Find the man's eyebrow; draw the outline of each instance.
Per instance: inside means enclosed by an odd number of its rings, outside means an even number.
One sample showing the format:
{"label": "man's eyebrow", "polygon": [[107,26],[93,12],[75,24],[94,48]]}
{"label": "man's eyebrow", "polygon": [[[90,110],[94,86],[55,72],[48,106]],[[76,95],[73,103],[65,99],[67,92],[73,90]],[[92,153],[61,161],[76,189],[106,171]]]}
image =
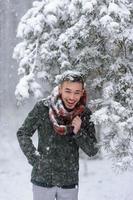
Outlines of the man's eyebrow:
{"label": "man's eyebrow", "polygon": [[[73,91],[70,89],[70,88],[65,88],[65,90]],[[81,92],[81,90],[75,90],[75,92]]]}

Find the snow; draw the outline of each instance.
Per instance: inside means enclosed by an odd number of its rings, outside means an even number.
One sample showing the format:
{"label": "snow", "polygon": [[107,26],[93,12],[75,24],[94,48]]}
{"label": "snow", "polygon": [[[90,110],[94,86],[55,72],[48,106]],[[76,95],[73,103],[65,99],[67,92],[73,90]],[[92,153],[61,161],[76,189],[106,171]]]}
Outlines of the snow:
{"label": "snow", "polygon": [[38,83],[34,81],[35,82],[32,82],[30,83],[31,87],[30,87],[32,92],[33,92],[36,99],[42,98],[43,96],[43,95],[40,89],[41,87]]}
{"label": "snow", "polygon": [[55,15],[49,14],[48,14],[46,18],[46,20],[47,24],[51,27],[55,25],[56,25],[57,21],[57,19]]}
{"label": "snow", "polygon": [[24,42],[19,43],[14,49],[13,56],[14,59],[19,59],[23,58],[24,52],[26,48],[26,43]]}
{"label": "snow", "polygon": [[103,95],[104,99],[106,99],[113,98],[114,90],[114,86],[112,82],[110,81],[108,82],[105,84],[104,83],[103,90]]}
{"label": "snow", "polygon": [[[30,181],[30,176],[32,168],[28,163],[25,157],[20,149],[16,136],[16,132],[18,128],[22,122],[26,114],[24,114],[24,110],[21,109],[13,112],[8,113],[4,120],[1,120],[1,136],[2,140],[0,142],[0,180],[1,184],[0,191],[0,200],[32,200],[32,185]],[[79,200],[132,200],[133,193],[132,186],[133,179],[133,175],[132,171],[127,171],[122,173],[118,173],[113,170],[111,161],[107,160],[105,159],[85,160],[80,159],[80,167],[79,178],[80,176],[79,185]],[[33,135],[33,140],[36,146],[36,138],[37,134]],[[12,116],[10,119],[8,115]],[[14,120],[14,123],[11,122]]]}
{"label": "snow", "polygon": [[117,14],[118,13],[120,8],[119,7],[117,4],[113,3],[109,3],[108,12],[109,16],[111,13],[116,13]]}
{"label": "snow", "polygon": [[113,22],[112,16],[111,18],[109,15],[106,15],[104,16],[100,19],[100,22],[104,27],[110,23]]}
{"label": "snow", "polygon": [[[133,180],[133,176],[132,172],[126,172],[121,174],[117,174],[112,170],[110,161],[104,160],[96,160],[86,161],[80,160],[80,170],[79,177],[80,175],[79,194],[79,200],[118,200],[132,200],[133,191],[132,190],[132,184]],[[30,179],[31,168],[22,154],[16,141],[12,143],[8,140],[5,140],[6,144],[4,154],[1,158],[0,181],[2,183],[0,189],[0,199],[3,200],[32,200],[32,185]]]}
{"label": "snow", "polygon": [[108,10],[106,5],[102,5],[104,6],[101,6],[100,15],[104,14],[105,13],[106,15]]}
{"label": "snow", "polygon": [[57,0],[55,1],[49,1],[49,5],[48,3],[45,7],[44,13],[45,12],[46,14],[51,13],[52,13],[56,15],[57,11],[58,1]]}
{"label": "snow", "polygon": [[105,123],[108,119],[108,117],[107,110],[108,112],[107,107],[104,107],[102,108],[99,110],[98,110],[94,113],[93,114],[91,118],[94,123],[96,124],[100,124]]}
{"label": "snow", "polygon": [[133,179],[132,172],[126,172],[122,174],[116,174],[111,167],[111,163],[109,161],[105,160],[93,160],[87,162],[87,174],[83,174],[85,173],[83,166],[83,164],[81,161],[81,168],[80,173],[81,177],[80,179],[80,183],[79,200],[90,200],[88,199],[95,200],[122,200],[131,200],[132,198],[132,187],[130,183],[131,183]]}
{"label": "snow", "polygon": [[19,96],[19,95],[24,97],[27,98],[29,97],[29,92],[28,94],[29,87],[27,79],[27,77],[25,78],[24,76],[19,82],[16,88],[15,95]]}
{"label": "snow", "polygon": [[62,74],[56,76],[56,80],[55,81],[57,84],[63,81],[63,80],[67,80],[68,79],[72,81],[73,81],[75,76],[77,77],[78,76],[82,78],[83,74],[81,72],[74,70],[68,70],[66,71]]}
{"label": "snow", "polygon": [[[92,42],[88,43],[86,39],[90,31],[86,31],[88,28],[87,24],[93,15],[82,15],[82,9],[77,8],[78,2],[83,2],[83,10],[86,12],[90,12],[99,11],[100,19],[97,12],[92,23],[96,28],[96,33],[93,35],[96,36],[97,31],[101,30],[101,39],[104,38],[107,56],[117,57],[118,53],[118,59],[112,59],[115,65],[108,66],[107,75],[113,70],[116,76],[112,78],[112,84],[114,79],[116,84],[115,86],[120,92],[120,97],[125,94],[126,102],[130,105],[126,108],[117,102],[107,102],[107,99],[110,100],[114,90],[113,85],[105,88],[104,93],[105,103],[104,107],[97,111],[93,117],[93,120],[97,123],[104,123],[104,136],[110,136],[110,133],[114,133],[114,128],[117,128],[115,140],[107,141],[111,146],[114,151],[117,143],[126,145],[126,139],[132,128],[132,118],[130,117],[132,113],[132,89],[130,86],[126,91],[126,95],[123,91],[123,86],[128,87],[128,85],[132,85],[132,77],[128,74],[127,79],[125,74],[122,79],[122,74],[120,74],[122,63],[128,70],[128,66],[126,63],[126,59],[122,58],[123,52],[124,49],[120,50],[117,40],[124,43],[126,48],[127,57],[129,61],[129,66],[131,61],[130,57],[131,43],[133,40],[133,30],[130,17],[132,9],[127,0],[114,1],[110,1],[104,4],[99,1],[93,0],[74,0],[70,6],[67,5],[67,0],[62,1],[54,0],[48,0],[44,2],[34,2],[33,6],[21,20],[16,35],[24,40],[16,46],[13,57],[19,61],[19,67],[18,74],[22,76],[22,75],[26,74],[29,59],[34,61],[34,52],[36,52],[36,37],[40,37],[42,30],[45,30],[41,39],[42,44],[40,46],[40,64],[42,61],[43,66],[47,66],[47,61],[57,58],[58,52],[56,51],[49,51],[49,44],[53,43],[54,45],[55,36],[54,32],[59,19],[63,20],[63,34],[60,28],[57,31],[57,43],[56,48],[63,49],[60,54],[65,54],[65,44],[70,50],[71,56],[76,55],[76,44],[83,41],[90,45],[80,51],[83,53],[79,53],[74,57],[81,59],[81,64],[87,64],[82,61],[82,55],[85,59],[86,54],[90,55],[96,62],[94,63],[90,60],[90,66],[95,66],[95,63],[99,64],[97,57],[101,56],[103,59],[102,51],[97,55],[97,49],[95,50],[96,43],[101,50],[102,48],[98,43]],[[131,200],[133,192],[132,193],[131,184],[133,179],[132,172],[126,172],[122,174],[115,174],[111,167],[111,162],[106,160],[93,160],[84,162],[82,159],[80,163],[81,168],[80,173],[80,183],[79,200],[121,200]],[[8,125],[8,123],[12,123],[12,127],[18,119],[16,117],[13,123],[8,120],[12,116],[10,113],[6,120],[7,121],[5,126],[7,137],[4,135],[5,131],[1,126],[2,141],[0,141],[0,162],[1,166],[0,173],[1,186],[0,199],[7,200],[12,198],[18,200],[32,199],[32,189],[29,181],[31,169],[19,148],[15,135],[13,136],[17,129],[16,126],[13,131]],[[39,90],[39,86],[30,74],[29,76],[24,76],[19,82],[16,89],[16,95],[17,101],[29,97],[29,91],[31,92],[38,98],[41,94]],[[130,148],[126,148],[129,156],[123,158],[125,163],[131,163],[130,159],[132,154],[132,143]],[[65,70],[65,66],[69,65],[67,55],[66,58],[61,57],[62,59],[60,63],[61,69]],[[43,79],[51,77],[44,73],[38,72],[38,78],[43,78]],[[95,81],[96,86],[102,85],[102,78],[100,78]],[[49,25],[52,29],[53,32],[47,33],[47,29],[45,25]],[[52,64],[49,71],[55,70],[55,71],[59,69],[54,61],[54,68],[51,70]],[[34,66],[32,65],[29,70],[30,72],[34,72]],[[67,24],[69,16],[72,18],[71,23]],[[108,130],[105,135],[105,128],[108,124]],[[82,36],[78,43],[78,35]],[[93,30],[93,26],[90,26],[90,30]],[[128,118],[128,121],[124,122],[122,121]],[[87,47],[91,50],[87,52]],[[74,63],[72,59],[69,63]],[[118,77],[120,77],[118,83],[117,81]],[[122,161],[117,164],[121,165]],[[106,107],[107,103],[110,107]],[[49,72],[46,68],[46,73]],[[119,17],[120,21],[116,18]],[[121,142],[123,138],[123,144]],[[117,121],[117,126],[115,125]]]}
{"label": "snow", "polygon": [[88,12],[91,13],[94,9],[92,2],[86,2],[84,6],[83,4],[83,10],[84,12]]}
{"label": "snow", "polygon": [[108,12],[109,16],[112,12],[113,13],[116,15],[119,15],[119,17],[127,17],[128,18],[130,14],[130,12],[127,7],[123,4],[118,5],[114,3],[109,3]]}
{"label": "snow", "polygon": [[41,79],[45,80],[50,76],[47,72],[43,71],[42,72],[38,72],[37,75],[38,78]]}
{"label": "snow", "polygon": [[23,100],[23,98],[29,98],[29,89],[30,87],[30,92],[32,92],[33,93],[35,98],[38,99],[43,97],[43,95],[41,91],[41,87],[39,83],[36,82],[34,78],[34,74],[32,73],[29,74],[29,75],[22,77],[16,87],[15,94],[17,98],[17,100],[21,100],[19,99]]}

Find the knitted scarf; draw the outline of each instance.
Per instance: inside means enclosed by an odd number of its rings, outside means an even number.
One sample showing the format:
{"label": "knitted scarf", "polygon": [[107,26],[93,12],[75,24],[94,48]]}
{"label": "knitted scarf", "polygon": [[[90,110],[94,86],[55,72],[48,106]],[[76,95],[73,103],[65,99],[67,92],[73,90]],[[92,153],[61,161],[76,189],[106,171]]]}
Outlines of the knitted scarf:
{"label": "knitted scarf", "polygon": [[64,135],[69,134],[73,132],[73,128],[74,128],[71,124],[72,121],[77,115],[80,116],[80,114],[84,111],[86,103],[86,92],[84,92],[84,93],[80,100],[72,111],[68,111],[65,107],[63,103],[60,94],[59,96],[59,91],[58,87],[59,86],[55,87],[51,95],[50,97],[49,95],[49,115],[51,122],[52,120],[53,126],[53,127],[56,133],[60,135]]}

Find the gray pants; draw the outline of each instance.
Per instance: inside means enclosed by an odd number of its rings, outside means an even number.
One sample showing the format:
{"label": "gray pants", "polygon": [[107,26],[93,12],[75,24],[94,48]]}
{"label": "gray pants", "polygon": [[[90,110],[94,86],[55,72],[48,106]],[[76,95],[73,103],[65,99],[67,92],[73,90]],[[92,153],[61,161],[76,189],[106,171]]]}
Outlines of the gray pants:
{"label": "gray pants", "polygon": [[37,186],[33,184],[33,200],[78,200],[78,187],[73,189],[64,189],[54,186],[56,187],[49,188]]}

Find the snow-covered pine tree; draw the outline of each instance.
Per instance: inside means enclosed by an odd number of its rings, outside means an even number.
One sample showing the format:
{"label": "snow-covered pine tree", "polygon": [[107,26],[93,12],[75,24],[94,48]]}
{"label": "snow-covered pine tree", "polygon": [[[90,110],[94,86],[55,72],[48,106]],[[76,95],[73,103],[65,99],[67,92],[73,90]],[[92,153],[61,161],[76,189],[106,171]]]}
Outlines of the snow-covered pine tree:
{"label": "snow-covered pine tree", "polygon": [[15,94],[18,102],[21,102],[32,94],[37,98],[43,96],[41,89],[41,81],[47,80],[51,84],[53,84],[55,77],[65,71],[71,69],[75,69],[82,72],[85,75],[88,88],[95,94],[92,98],[96,99],[89,102],[95,106],[96,110],[92,118],[95,123],[102,125],[102,135],[101,144],[109,153],[112,158],[117,161],[116,164],[123,169],[127,169],[129,167],[133,167],[133,96],[133,5],[132,0],[64,0],[60,1],[56,0],[33,1],[33,6],[22,18],[18,26],[17,37],[21,38],[22,42],[15,47],[13,56],[19,63],[18,73],[21,78],[16,88]]}

